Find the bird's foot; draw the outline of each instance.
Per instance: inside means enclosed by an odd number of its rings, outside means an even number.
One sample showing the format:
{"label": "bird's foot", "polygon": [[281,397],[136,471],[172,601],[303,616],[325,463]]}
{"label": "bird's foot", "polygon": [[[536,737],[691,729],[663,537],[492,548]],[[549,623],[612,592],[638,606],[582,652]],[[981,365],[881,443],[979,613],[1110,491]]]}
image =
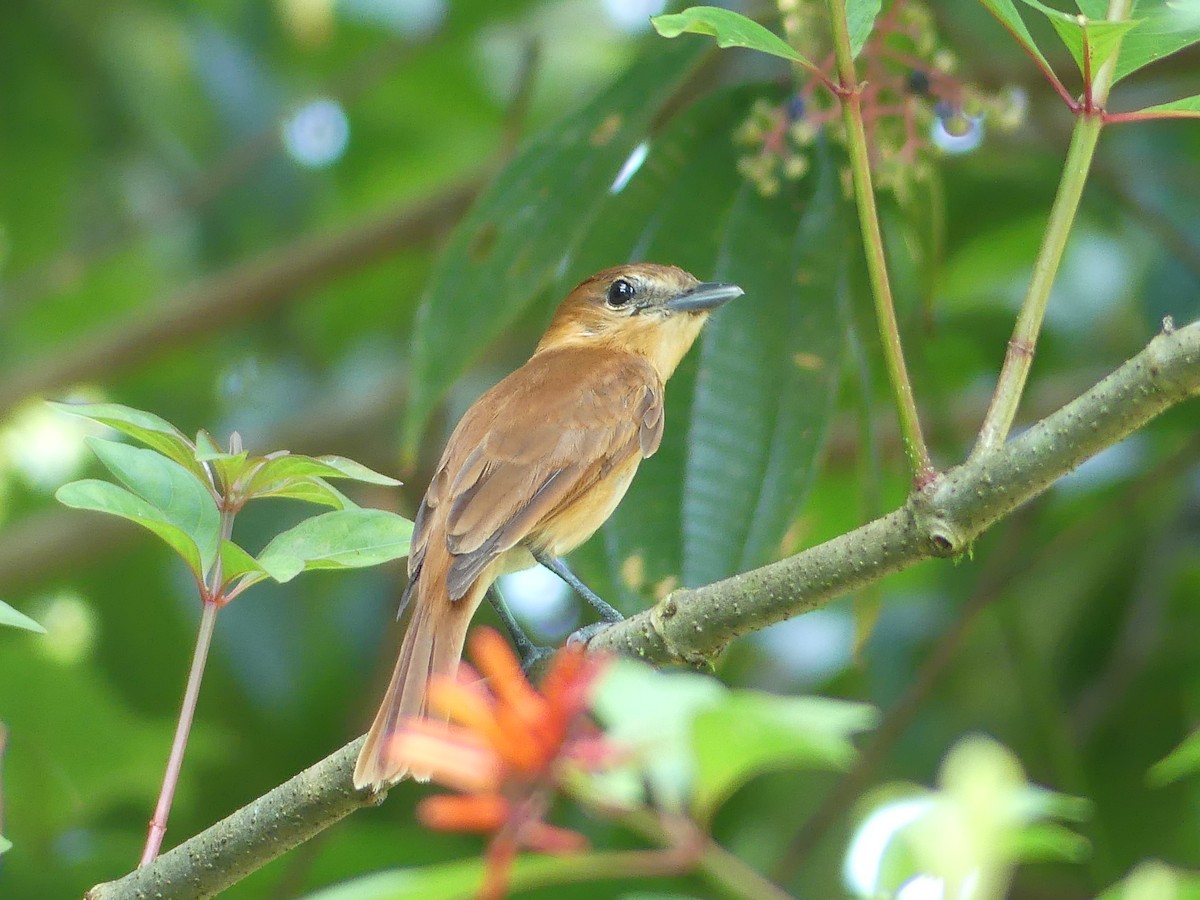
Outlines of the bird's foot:
{"label": "bird's foot", "polygon": [[586,646],[593,638],[609,628],[616,623],[609,621],[603,621],[590,624],[582,627],[569,635],[566,642],[568,645],[577,644],[582,644]]}

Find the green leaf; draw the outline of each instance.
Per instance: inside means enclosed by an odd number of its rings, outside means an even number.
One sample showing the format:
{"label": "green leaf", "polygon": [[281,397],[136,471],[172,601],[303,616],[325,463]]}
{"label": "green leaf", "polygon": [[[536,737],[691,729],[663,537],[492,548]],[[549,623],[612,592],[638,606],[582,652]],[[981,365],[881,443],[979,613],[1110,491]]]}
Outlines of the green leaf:
{"label": "green leaf", "polygon": [[309,518],[274,538],[258,557],[258,564],[276,581],[287,582],[304,570],[370,567],[407,555],[413,523],[395,514],[379,509],[349,509],[326,513]]}
{"label": "green leaf", "polygon": [[[756,22],[738,13],[726,9],[709,6],[700,6],[687,9],[680,13],[655,16],[651,18],[651,23],[658,33],[665,38],[673,38],[685,33],[715,36],[718,47],[725,48],[736,47],[756,50],[812,67],[812,63],[775,34]],[[856,6],[868,6],[872,4],[859,2]],[[879,3],[875,3],[877,13]],[[867,32],[871,28],[868,21]]]}
{"label": "green leaf", "polygon": [[310,477],[308,478],[295,478],[280,482],[263,490],[254,491],[253,497],[264,498],[292,499],[331,507],[335,509],[356,509],[359,505],[320,478]]}
{"label": "green leaf", "polygon": [[64,412],[90,419],[126,434],[147,445],[202,478],[206,477],[203,469],[195,459],[195,448],[186,436],[172,424],[154,414],[117,404],[75,404],[50,402],[51,406]]}
{"label": "green leaf", "polygon": [[0,835],[0,855],[1,855],[11,849],[13,845],[11,841],[6,838],[2,835]]}
{"label": "green leaf", "polygon": [[1200,16],[1193,5],[1190,13],[1183,3],[1161,3],[1146,11],[1140,25],[1123,40],[1115,69],[1114,84],[1135,71],[1200,41]]}
{"label": "green leaf", "polygon": [[413,333],[410,393],[405,422],[405,453],[411,456],[432,409],[452,382],[459,377],[493,339],[506,330],[549,286],[609,195],[615,179],[635,147],[644,140],[659,111],[707,50],[702,42],[670,42],[643,56],[607,90],[581,110],[540,134],[507,166],[459,225],[430,277],[428,289],[419,306]]}
{"label": "green leaf", "polygon": [[267,572],[258,561],[240,546],[228,540],[223,540],[221,546],[222,574],[225,585],[244,575],[251,574],[259,577],[250,578],[251,583],[258,581],[267,576]]}
{"label": "green leaf", "polygon": [[248,465],[249,455],[247,451],[231,453],[221,449],[206,430],[202,429],[197,433],[195,458],[198,462],[205,463],[214,470],[222,491],[226,492],[242,475]]}
{"label": "green leaf", "polygon": [[713,677],[689,672],[659,672],[641,663],[622,658],[614,661],[597,687],[591,706],[604,727],[608,738],[616,744],[634,751],[657,803],[674,810],[684,811],[693,788],[696,767],[692,741],[693,722],[700,711],[719,705],[729,690]]}
{"label": "green leaf", "polygon": [[874,25],[875,20],[881,9],[881,0],[847,0],[846,11],[851,48],[854,57],[858,56],[869,37]]}
{"label": "green leaf", "polygon": [[1161,118],[1200,118],[1200,94],[1189,97],[1145,108],[1137,112],[1143,114],[1151,114]]}
{"label": "green leaf", "polygon": [[778,558],[780,544],[817,474],[819,457],[833,412],[844,344],[838,309],[839,280],[847,259],[844,205],[833,161],[819,151],[802,190],[786,189],[777,197],[765,200],[750,184],[742,187],[725,224],[725,238],[718,254],[717,278],[737,281],[747,293],[714,317],[703,336],[691,410],[678,527],[683,535],[681,577],[685,586],[705,584]]}
{"label": "green leaf", "polygon": [[46,629],[30,617],[12,607],[4,601],[0,601],[0,625],[5,625],[44,634],[46,633]]}
{"label": "green leaf", "polygon": [[90,479],[68,483],[57,490],[55,498],[68,507],[97,511],[122,517],[138,524],[154,533],[168,544],[182,557],[198,580],[202,579],[205,569],[202,565],[200,552],[194,539],[181,529],[167,520],[164,514],[142,498],[119,486],[105,481]]}
{"label": "green leaf", "polygon": [[[470,900],[478,895],[487,871],[487,860],[477,858],[419,868],[401,869],[374,873],[309,894],[306,900]],[[626,871],[618,862],[628,857],[620,853],[578,853],[553,856],[549,855],[523,854],[515,858],[509,877],[509,895],[537,888],[628,877]]]}
{"label": "green leaf", "polygon": [[248,494],[277,493],[275,489],[283,483],[293,479],[315,477],[324,479],[343,478],[366,483],[389,486],[399,486],[401,482],[393,478],[386,476],[350,459],[332,455],[313,457],[296,454],[286,454],[269,459],[254,473],[247,488]]}
{"label": "green leaf", "polygon": [[[1090,72],[1093,79],[1100,66],[1112,56],[1126,33],[1138,25],[1140,21],[1123,21],[1119,22],[1093,21],[1086,17],[1068,14],[1048,6],[1036,0],[1022,0],[1028,5],[1038,10],[1044,14],[1074,58],[1081,73]],[[1085,46],[1087,51],[1087,59],[1085,65]]]}
{"label": "green leaf", "polygon": [[121,443],[89,437],[88,443],[99,458],[132,492],[146,500],[161,513],[163,520],[181,530],[190,537],[199,551],[201,571],[207,571],[215,560],[220,538],[220,513],[205,483],[183,466],[153,450],[134,447]]}
{"label": "green leaf", "polygon": [[1163,787],[1200,770],[1200,729],[1190,735],[1177,747],[1161,760],[1153,765],[1147,772],[1147,783],[1153,787]]}
{"label": "green leaf", "polygon": [[845,769],[857,753],[849,737],[873,726],[877,720],[876,710],[868,705],[821,698],[777,696],[755,691],[735,691],[711,707],[700,711],[694,719],[692,744],[697,765],[692,805],[699,820],[709,821],[720,805],[740,786],[758,774],[783,768]]}
{"label": "green leaf", "polygon": [[1101,893],[1097,900],[1200,900],[1200,872],[1180,869],[1158,860],[1151,859],[1138,864],[1126,878]]}
{"label": "green leaf", "polygon": [[1033,38],[1018,12],[1012,0],[979,0],[1005,28],[1036,61],[1044,72],[1052,74],[1052,70],[1047,60],[1035,43]]}

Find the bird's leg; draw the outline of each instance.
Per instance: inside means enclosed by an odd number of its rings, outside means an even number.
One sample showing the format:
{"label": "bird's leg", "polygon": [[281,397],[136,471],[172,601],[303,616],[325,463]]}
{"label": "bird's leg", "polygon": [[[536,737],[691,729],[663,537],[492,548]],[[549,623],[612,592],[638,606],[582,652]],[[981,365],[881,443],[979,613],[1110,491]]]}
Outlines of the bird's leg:
{"label": "bird's leg", "polygon": [[522,668],[527,672],[546,656],[552,654],[553,650],[536,644],[528,637],[508,608],[497,584],[493,583],[487,590],[486,597],[504,626],[517,649],[522,662]]}
{"label": "bird's leg", "polygon": [[570,586],[595,609],[606,623],[611,623],[623,621],[624,617],[621,613],[598,596],[575,576],[562,560],[547,553],[543,550],[531,550],[532,555],[537,562],[558,576]]}

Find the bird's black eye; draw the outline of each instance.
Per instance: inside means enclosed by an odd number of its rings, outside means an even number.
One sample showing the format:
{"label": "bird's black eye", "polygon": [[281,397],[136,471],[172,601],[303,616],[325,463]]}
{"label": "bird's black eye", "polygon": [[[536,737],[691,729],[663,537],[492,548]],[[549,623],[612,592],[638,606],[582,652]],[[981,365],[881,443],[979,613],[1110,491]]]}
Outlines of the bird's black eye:
{"label": "bird's black eye", "polygon": [[607,302],[609,306],[616,308],[622,307],[628,304],[634,297],[636,293],[636,289],[632,283],[625,279],[617,279],[610,286],[607,292]]}

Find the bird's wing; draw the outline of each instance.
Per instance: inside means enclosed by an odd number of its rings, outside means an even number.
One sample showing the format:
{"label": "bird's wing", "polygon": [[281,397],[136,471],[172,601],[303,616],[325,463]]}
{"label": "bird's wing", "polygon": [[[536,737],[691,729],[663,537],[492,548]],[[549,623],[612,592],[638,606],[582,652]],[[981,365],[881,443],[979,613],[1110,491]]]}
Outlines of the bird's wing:
{"label": "bird's wing", "polygon": [[452,600],[462,597],[490,562],[525,539],[538,524],[570,504],[635,455],[650,456],[659,446],[663,425],[662,386],[652,368],[638,359],[610,359],[608,354],[577,350],[541,353],[482,397],[465,415],[450,441],[416,519],[410,573],[419,570],[430,541],[442,539],[450,556],[446,587]]}

